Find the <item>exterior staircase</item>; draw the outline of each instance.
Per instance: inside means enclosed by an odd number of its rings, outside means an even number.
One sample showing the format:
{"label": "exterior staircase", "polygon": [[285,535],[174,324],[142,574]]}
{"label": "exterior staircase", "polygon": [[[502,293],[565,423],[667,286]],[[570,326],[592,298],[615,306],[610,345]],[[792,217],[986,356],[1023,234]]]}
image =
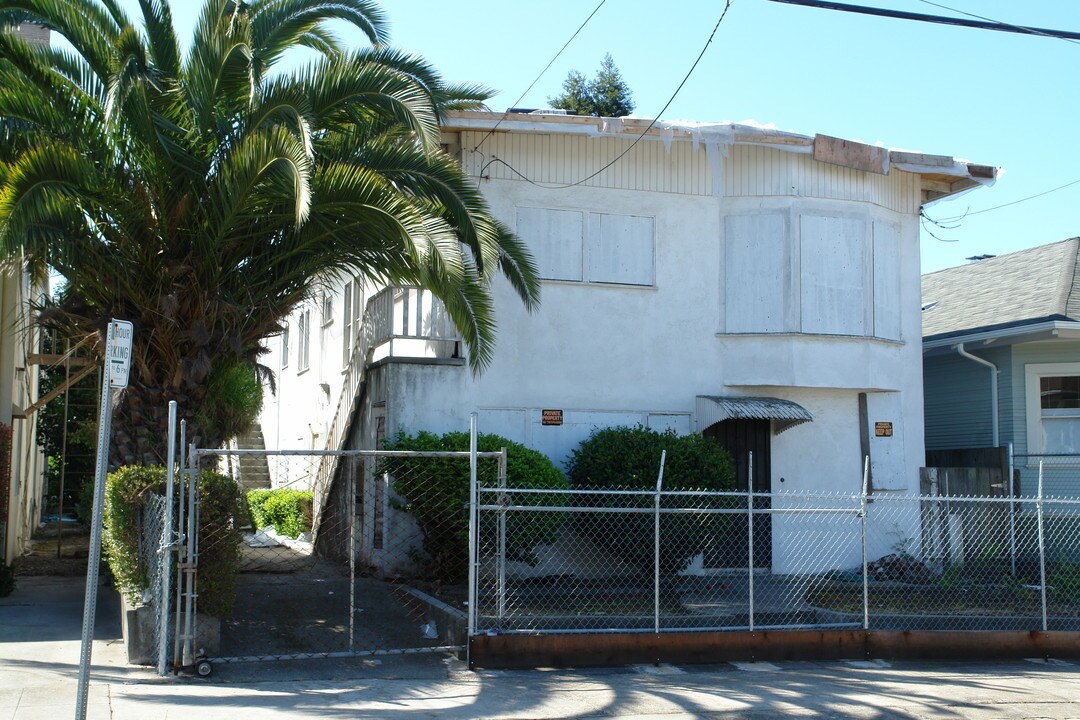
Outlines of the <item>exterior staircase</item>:
{"label": "exterior staircase", "polygon": [[[267,456],[262,454],[237,455],[236,479],[242,493],[255,489],[271,488],[271,484]],[[265,450],[265,444],[261,426],[257,422],[245,433],[237,437],[235,442],[237,449],[246,450]]]}

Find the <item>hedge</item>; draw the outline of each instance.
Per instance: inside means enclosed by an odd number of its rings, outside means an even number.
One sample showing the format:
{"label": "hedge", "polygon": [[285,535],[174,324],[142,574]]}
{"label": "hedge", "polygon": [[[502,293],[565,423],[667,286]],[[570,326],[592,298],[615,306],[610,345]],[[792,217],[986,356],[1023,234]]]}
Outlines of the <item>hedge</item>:
{"label": "hedge", "polygon": [[[734,472],[729,454],[714,441],[698,435],[678,436],[672,430],[662,433],[640,426],[597,429],[574,450],[568,463],[568,472],[572,486],[578,489],[596,489],[655,490],[662,452],[667,451],[662,487],[667,490],[731,490],[734,486]],[[574,514],[574,529],[580,535],[586,537],[628,563],[651,575],[654,564],[654,515],[650,513],[579,512]],[[692,558],[702,552],[712,538],[722,538],[729,524],[725,515],[661,514],[660,572],[667,577],[686,568]],[[602,507],[654,507],[654,497],[647,496],[597,495],[579,496],[579,503]]]}
{"label": "hedge", "polygon": [[312,526],[313,492],[286,488],[278,489],[257,489],[248,491],[246,497],[254,529],[259,530],[271,525],[278,534],[294,538],[310,531]]}
{"label": "hedge", "polygon": [[[239,567],[241,534],[238,521],[245,511],[237,484],[231,478],[212,471],[202,471],[197,479],[200,502],[199,525],[200,538],[198,578],[199,610],[222,618],[231,616],[236,575]],[[165,469],[160,466],[126,466],[108,474],[105,497],[103,545],[107,561],[119,591],[134,605],[141,604],[143,592],[149,587],[148,570],[139,553],[140,511],[147,493],[165,494]]]}
{"label": "hedge", "polygon": [[[468,565],[468,537],[469,463],[464,459],[416,458],[393,458],[385,461],[380,471],[389,472],[393,479],[393,490],[402,499],[396,507],[415,516],[424,534],[425,570],[432,577],[445,582],[461,582],[466,578]],[[507,481],[510,488],[567,489],[569,484],[562,472],[544,454],[497,435],[478,434],[478,452],[497,452],[507,447]],[[535,546],[554,542],[565,519],[564,513],[532,513],[516,512],[507,515],[507,559],[536,563]],[[433,451],[468,451],[469,435],[464,432],[454,432],[439,436],[427,431],[413,435],[399,434],[386,444],[386,450]],[[478,465],[478,477],[482,485],[493,488],[497,482],[497,466],[495,460],[482,460]],[[516,504],[561,504],[567,502],[564,495],[519,495],[513,496]]]}

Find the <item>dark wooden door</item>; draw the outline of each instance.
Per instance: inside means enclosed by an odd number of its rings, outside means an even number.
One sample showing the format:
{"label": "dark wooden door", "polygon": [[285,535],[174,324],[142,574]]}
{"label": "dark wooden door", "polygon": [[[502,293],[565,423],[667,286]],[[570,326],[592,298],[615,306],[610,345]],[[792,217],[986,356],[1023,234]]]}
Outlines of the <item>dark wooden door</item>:
{"label": "dark wooden door", "polygon": [[[728,420],[713,424],[703,432],[704,437],[714,440],[727,450],[732,457],[735,473],[736,490],[744,492],[752,485],[755,493],[771,493],[771,422],[766,420]],[[705,555],[705,567],[722,568],[747,568],[749,547],[747,516],[733,515],[722,533],[716,537]],[[771,568],[771,513],[755,513],[754,518],[754,566],[758,568]],[[755,497],[755,508],[766,509],[771,506],[769,497]],[[750,477],[750,453],[753,454],[753,478]],[[745,510],[747,501],[741,500],[735,505]]]}

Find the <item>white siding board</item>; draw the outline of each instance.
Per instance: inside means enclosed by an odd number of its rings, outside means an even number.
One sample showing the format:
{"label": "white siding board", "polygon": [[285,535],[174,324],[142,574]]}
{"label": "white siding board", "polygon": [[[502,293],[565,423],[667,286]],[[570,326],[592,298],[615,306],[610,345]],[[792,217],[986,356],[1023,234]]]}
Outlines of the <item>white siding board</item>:
{"label": "white siding board", "polygon": [[[605,138],[537,133],[496,133],[487,139],[480,153],[464,151],[465,168],[475,177],[492,154],[502,159],[527,178],[539,184],[564,185],[576,183],[591,187],[646,191],[704,196],[713,194],[713,183],[718,183],[725,197],[799,196],[872,203],[902,213],[916,212],[920,201],[917,175],[896,170],[885,176],[814,161],[811,155],[752,145],[736,145],[728,148],[721,178],[712,178],[706,147],[703,143],[673,142],[667,147],[657,139],[642,140],[615,164],[584,181],[616,158],[633,143],[633,138]],[[489,165],[483,174],[499,180],[523,180],[504,164],[496,162]],[[484,138],[484,133],[462,132],[462,148],[472,149]]]}
{"label": "white siding board", "polygon": [[[539,184],[565,185],[579,183],[583,186],[703,195],[711,192],[708,182],[708,167],[704,146],[693,148],[691,143],[672,143],[670,150],[657,140],[643,140],[613,164],[601,171],[630,147],[634,138],[594,138],[552,134],[526,133],[496,133],[486,140],[481,151],[488,160],[492,154],[509,163],[518,173]],[[505,164],[495,162],[488,166],[484,173],[492,179],[507,180],[523,180]],[[465,168],[475,177],[487,161],[477,153],[467,152],[464,161]],[[485,133],[463,132],[461,145],[470,149],[480,142]]]}

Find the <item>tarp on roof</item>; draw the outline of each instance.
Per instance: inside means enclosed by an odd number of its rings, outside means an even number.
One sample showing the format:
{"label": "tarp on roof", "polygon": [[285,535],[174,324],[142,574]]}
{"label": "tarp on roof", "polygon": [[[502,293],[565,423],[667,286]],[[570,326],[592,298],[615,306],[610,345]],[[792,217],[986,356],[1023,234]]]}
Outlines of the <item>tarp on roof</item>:
{"label": "tarp on roof", "polygon": [[696,396],[696,412],[699,428],[703,430],[718,422],[734,419],[759,420],[772,420],[774,430],[777,434],[802,423],[814,420],[811,413],[796,403],[785,399],[763,397],[709,396]]}

